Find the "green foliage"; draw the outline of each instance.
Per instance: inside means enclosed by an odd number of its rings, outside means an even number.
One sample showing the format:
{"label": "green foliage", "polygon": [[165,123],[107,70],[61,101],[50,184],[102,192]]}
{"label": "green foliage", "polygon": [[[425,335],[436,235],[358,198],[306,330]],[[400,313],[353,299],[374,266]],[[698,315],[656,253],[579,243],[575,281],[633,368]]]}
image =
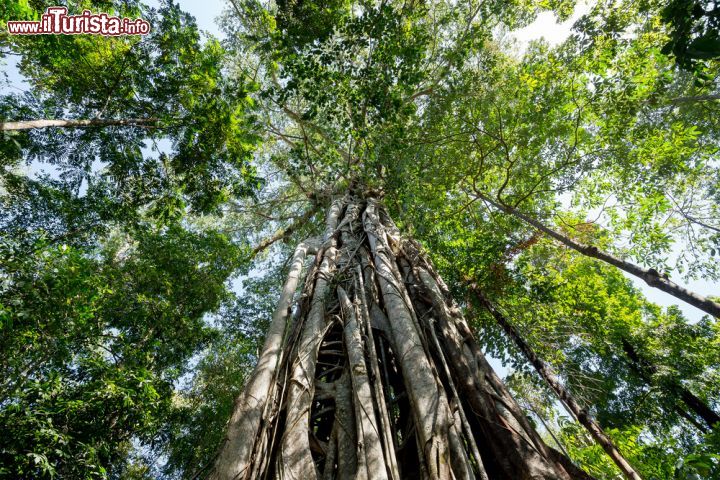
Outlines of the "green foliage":
{"label": "green foliage", "polygon": [[316,41],[322,42],[330,35],[335,27],[349,17],[351,4],[346,0],[337,0],[325,3],[321,5],[315,3],[295,0],[282,0],[277,3],[277,13],[275,17],[277,28],[284,33],[284,41],[288,48],[301,48],[307,44]]}
{"label": "green foliage", "polygon": [[[686,478],[674,476],[675,468],[674,462],[677,457],[657,443],[643,441],[640,427],[629,427],[623,430],[609,428],[606,432],[631,464],[637,466],[640,475],[644,478],[655,480],[674,478]],[[567,422],[562,426],[560,437],[568,450],[572,458],[581,464],[585,470],[599,480],[617,478],[621,473],[601,448],[588,439],[581,426],[576,423]]]}
{"label": "green foliage", "polygon": [[[646,301],[624,276],[616,270],[574,252],[567,252],[548,242],[539,242],[520,252],[507,269],[502,287],[490,290],[525,340],[529,342],[540,357],[552,365],[574,397],[589,409],[644,478],[685,478],[678,464],[713,447],[685,417],[694,415],[682,402],[679,386],[683,385],[711,406],[717,403],[717,375],[720,359],[717,355],[717,323],[706,318],[695,324],[688,323],[677,308],[671,307],[665,311]],[[580,424],[560,422],[557,427],[563,445],[575,460],[597,478],[615,478],[618,472],[601,447],[583,436]],[[483,328],[481,338],[486,342],[491,353],[520,371],[529,371],[530,365],[501,335],[484,312],[478,311],[478,320]],[[534,407],[552,421],[552,395],[533,399],[531,393],[510,382],[511,389],[524,401],[541,407]],[[639,374],[623,346],[625,340],[637,346],[637,354],[655,370],[649,379]]]}
{"label": "green foliage", "polygon": [[663,47],[663,53],[672,53],[681,67],[691,70],[699,70],[704,60],[720,58],[720,9],[716,3],[705,1],[683,1],[675,0],[668,3],[662,10],[662,18],[669,26],[671,30],[671,40]]}
{"label": "green foliage", "polygon": [[226,295],[225,280],[238,268],[243,252],[217,233],[196,234],[175,226],[159,231],[145,231],[132,238],[116,238],[92,256],[67,246],[45,248],[30,257],[16,250],[12,243],[3,242],[2,290],[0,294],[0,316],[2,351],[15,353],[2,361],[4,403],[0,415],[3,430],[9,433],[1,456],[5,475],[40,478],[48,476],[79,477],[104,476],[106,469],[123,458],[125,445],[133,438],[150,443],[172,411],[172,385],[184,372],[188,358],[212,339],[212,332],[203,321],[204,313],[216,309]]}
{"label": "green foliage", "polygon": [[[717,321],[709,318],[691,324],[677,309],[654,306],[618,270],[557,246],[524,223],[482,201],[480,194],[540,219],[563,234],[672,276],[717,281],[720,244],[718,163],[717,14],[703,2],[599,1],[577,22],[572,36],[556,47],[536,40],[519,59],[498,33],[526,26],[544,9],[565,20],[573,13],[573,1],[453,2],[378,2],[234,1],[222,20],[228,40],[201,37],[194,20],[169,1],[152,10],[135,1],[60,2],[73,12],[85,8],[148,18],[154,27],[147,37],[49,36],[2,38],[0,48],[16,57],[31,91],[0,96],[0,119],[56,118],[153,119],[153,124],[7,132],[0,143],[0,332],[4,355],[0,422],[11,435],[3,454],[1,475],[24,477],[190,478],[210,465],[234,400],[254,363],[275,298],[288,249],[277,242],[229,296],[226,280],[249,270],[249,247],[291,225],[282,240],[290,244],[322,231],[322,213],[302,217],[353,186],[380,194],[401,228],[423,244],[472,321],[487,352],[515,368],[508,382],[550,444],[557,438],[575,462],[599,478],[617,478],[617,469],[576,424],[562,419],[555,402],[492,319],[473,302],[464,285],[473,280],[504,310],[533,349],[557,371],[565,385],[595,416],[645,478],[713,478],[718,468],[716,432],[703,435],[681,403],[681,386],[717,410],[720,363]],[[47,1],[12,2],[12,18],[34,18],[48,5]],[[638,370],[625,346],[631,344],[647,368]],[[152,454],[167,460],[153,466]]]}
{"label": "green foliage", "polygon": [[[157,118],[155,127],[119,126],[8,132],[0,150],[0,204],[0,342],[3,354],[0,423],[7,436],[0,454],[0,477],[22,478],[147,478],[151,470],[142,453],[162,444],[170,425],[182,416],[175,389],[198,353],[220,340],[207,317],[229,299],[228,279],[246,270],[248,253],[246,241],[234,241],[210,225],[201,225],[191,213],[216,213],[226,201],[251,196],[262,182],[249,162],[257,141],[248,88],[227,78],[223,71],[226,52],[215,39],[202,40],[193,19],[168,2],[155,12],[134,2],[75,2],[69,9],[91,9],[149,18],[154,30],[146,37],[48,36],[13,38],[6,46],[20,58],[19,69],[33,89],[25,94],[5,94],[0,101],[2,121],[32,118]],[[32,3],[31,7],[41,12],[46,5]]]}
{"label": "green foliage", "polygon": [[[150,213],[161,219],[178,219],[186,207],[201,213],[215,212],[227,199],[249,195],[262,182],[249,162],[257,139],[249,94],[251,85],[227,78],[222,71],[226,52],[215,38],[202,41],[194,20],[171,2],[164,2],[158,11],[121,3],[120,14],[141,15],[153,25],[151,33],[144,37],[131,36],[113,37],[62,35],[18,36],[10,45],[11,50],[20,56],[19,69],[34,89],[24,95],[8,94],[0,98],[2,121],[23,118],[128,119],[152,119],[152,125],[57,129],[9,134],[15,147],[0,159],[3,166],[18,166],[21,152],[24,163],[51,164],[76,190],[83,182],[104,185],[135,207],[150,203]],[[70,12],[87,7],[107,10],[107,1],[94,4],[73,5]]]}
{"label": "green foliage", "polygon": [[[0,8],[0,29],[6,30],[8,20],[15,20],[19,21],[26,20],[37,20],[38,16],[36,11],[31,6],[28,0],[16,0],[8,2]],[[0,46],[3,46],[3,40],[0,40]]]}
{"label": "green foliage", "polygon": [[[279,295],[278,287],[282,281],[279,275],[272,275],[256,280],[248,279],[242,282],[243,296],[228,299],[216,318],[215,324],[223,334],[214,338],[206,348],[203,355],[194,369],[192,377],[185,386],[176,392],[175,402],[177,407],[173,417],[163,434],[166,439],[162,450],[169,457],[163,469],[164,474],[171,478],[190,478],[210,467],[225,434],[225,425],[232,412],[233,404],[257,360],[257,353],[262,347],[265,331],[275,306],[274,301]],[[272,271],[278,267],[269,265],[268,269]]]}

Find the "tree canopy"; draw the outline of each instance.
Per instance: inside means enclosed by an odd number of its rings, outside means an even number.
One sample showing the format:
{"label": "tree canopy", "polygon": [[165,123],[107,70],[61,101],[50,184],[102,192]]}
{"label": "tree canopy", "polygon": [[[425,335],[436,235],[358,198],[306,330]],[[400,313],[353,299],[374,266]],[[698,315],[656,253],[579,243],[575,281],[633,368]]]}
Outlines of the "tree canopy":
{"label": "tree canopy", "polygon": [[[197,478],[215,460],[234,401],[254,366],[296,244],[323,231],[326,208],[350,189],[372,193],[436,266],[486,352],[507,366],[506,384],[542,437],[596,479],[618,478],[620,470],[574,419],[486,306],[492,304],[602,428],[643,479],[720,478],[720,328],[717,321],[720,244],[720,111],[718,7],[714,2],[599,0],[586,6],[570,1],[286,1],[230,0],[220,20],[223,41],[199,30],[193,17],[171,0],[149,6],[137,0],[14,1],[0,11],[0,61],[16,70],[27,86],[18,90],[7,77],[0,95],[0,327],[2,394],[0,402],[0,476],[11,478]],[[147,36],[40,35],[15,37],[4,32],[8,20],[36,19],[51,5],[146,18],[153,27]],[[563,22],[585,7],[562,43],[533,40],[520,52],[511,35],[548,12]],[[697,293],[698,319],[690,319],[680,307],[689,297],[671,292],[674,306],[662,307],[641,292],[639,281],[658,288],[671,284],[686,292],[692,282],[710,287]]]}

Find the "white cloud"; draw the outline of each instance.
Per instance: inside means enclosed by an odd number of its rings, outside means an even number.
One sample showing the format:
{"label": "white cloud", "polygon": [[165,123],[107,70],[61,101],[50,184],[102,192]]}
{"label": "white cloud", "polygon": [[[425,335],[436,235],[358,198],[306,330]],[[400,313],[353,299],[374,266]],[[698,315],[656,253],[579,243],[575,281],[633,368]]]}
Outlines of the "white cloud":
{"label": "white cloud", "polygon": [[523,28],[508,33],[508,36],[516,40],[520,55],[522,55],[531,41],[543,38],[552,46],[556,46],[569,37],[574,23],[583,15],[589,12],[594,2],[591,0],[585,0],[578,2],[572,16],[562,23],[557,23],[555,15],[551,12],[543,12],[539,14],[534,22]]}

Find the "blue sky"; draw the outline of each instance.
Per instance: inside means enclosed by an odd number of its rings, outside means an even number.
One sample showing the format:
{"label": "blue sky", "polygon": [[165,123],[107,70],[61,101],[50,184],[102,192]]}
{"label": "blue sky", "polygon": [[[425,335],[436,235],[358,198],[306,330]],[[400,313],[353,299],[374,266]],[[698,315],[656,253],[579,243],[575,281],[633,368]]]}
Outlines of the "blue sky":
{"label": "blue sky", "polygon": [[[177,4],[185,11],[195,16],[199,28],[219,37],[223,36],[219,29],[215,23],[215,19],[221,14],[226,4],[226,0],[177,0]],[[155,0],[145,0],[150,5],[156,5],[159,3]]]}

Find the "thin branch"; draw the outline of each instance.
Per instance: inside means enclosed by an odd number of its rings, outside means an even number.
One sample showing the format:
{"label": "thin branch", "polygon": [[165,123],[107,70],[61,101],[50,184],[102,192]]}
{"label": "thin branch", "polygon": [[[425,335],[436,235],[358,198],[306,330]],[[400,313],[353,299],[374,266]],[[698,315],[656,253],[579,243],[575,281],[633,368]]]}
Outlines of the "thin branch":
{"label": "thin branch", "polygon": [[47,119],[7,122],[0,122],[0,131],[11,131],[39,129],[51,127],[80,128],[98,126],[125,126],[129,125],[142,126],[155,126],[159,123],[159,119],[155,118],[133,118],[129,119],[79,119],[75,120],[71,119]]}

